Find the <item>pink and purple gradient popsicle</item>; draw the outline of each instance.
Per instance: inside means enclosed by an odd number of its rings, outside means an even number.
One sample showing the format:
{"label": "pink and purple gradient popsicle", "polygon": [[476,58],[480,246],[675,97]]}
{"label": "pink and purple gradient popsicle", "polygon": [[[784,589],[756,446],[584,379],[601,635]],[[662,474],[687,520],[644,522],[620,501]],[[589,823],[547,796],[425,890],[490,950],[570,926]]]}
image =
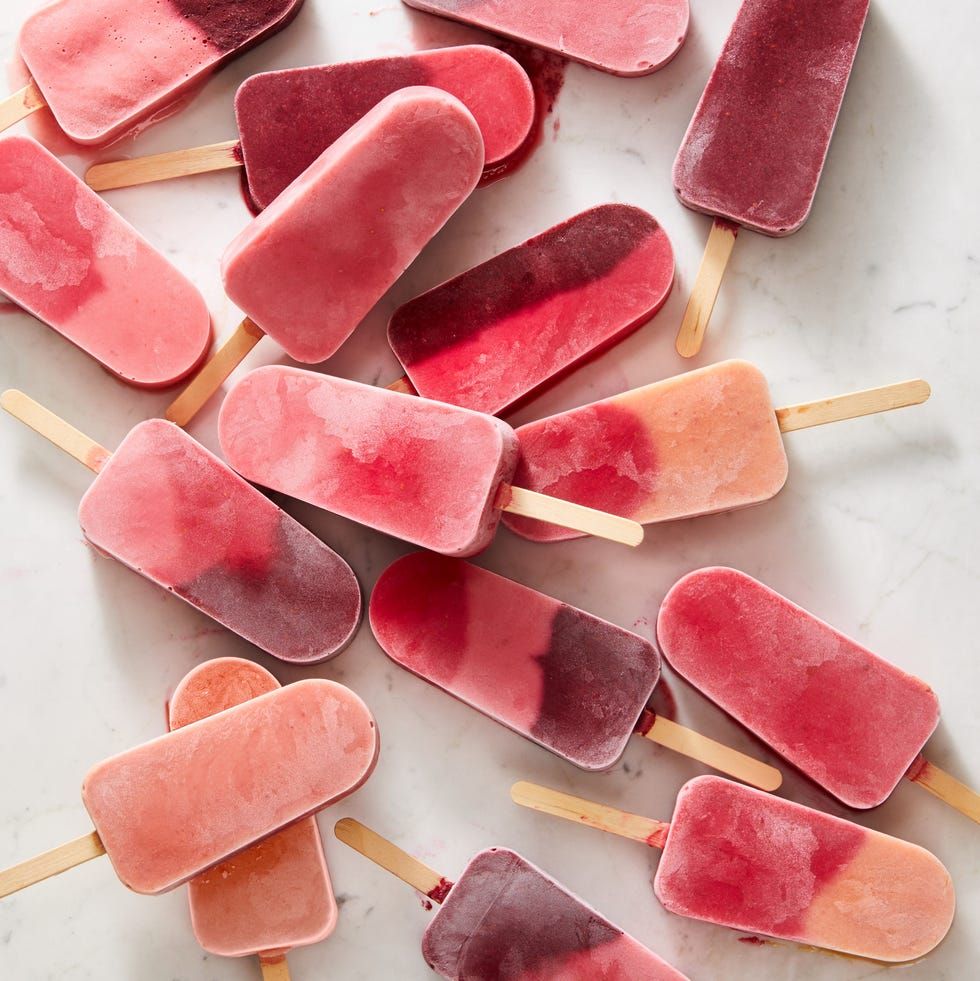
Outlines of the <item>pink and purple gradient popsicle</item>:
{"label": "pink and purple gradient popsicle", "polygon": [[211,321],[205,301],[196,288],[141,236],[48,151],[32,139],[17,136],[0,139],[0,292],[89,354],[123,382],[152,389],[172,385],[193,372],[204,359],[211,341]]}
{"label": "pink and purple gradient popsicle", "polygon": [[[280,963],[291,948],[315,944],[333,933],[338,913],[315,817],[302,820],[188,881],[188,894],[192,924],[197,941],[208,952],[227,957],[258,955],[264,964]],[[195,668],[179,683],[168,705],[170,730],[178,729],[280,688],[277,679],[255,663],[237,658],[217,658]]]}
{"label": "pink and purple gradient popsicle", "polygon": [[621,204],[606,204],[587,210],[404,304],[393,314],[388,331],[389,340],[414,389],[423,396],[495,415],[516,406],[587,359],[598,355],[653,317],[669,296],[674,276],[674,256],[668,237],[656,220],[641,209]]}

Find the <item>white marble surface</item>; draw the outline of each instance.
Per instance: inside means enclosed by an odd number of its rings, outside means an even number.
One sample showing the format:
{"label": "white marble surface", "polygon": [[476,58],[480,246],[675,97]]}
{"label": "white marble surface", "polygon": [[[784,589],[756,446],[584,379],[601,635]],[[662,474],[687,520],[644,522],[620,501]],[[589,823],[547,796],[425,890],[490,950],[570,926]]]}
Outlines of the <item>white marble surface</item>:
{"label": "white marble surface", "polygon": [[[778,242],[747,233],[740,239],[699,365],[733,355],[752,359],[765,369],[779,404],[921,375],[932,381],[936,394],[926,407],[788,436],[792,476],[777,500],[750,511],[652,528],[636,554],[594,540],[536,547],[504,533],[479,562],[649,636],[661,596],[680,574],[703,564],[731,564],[757,576],[935,686],[945,714],[927,752],[939,765],[980,786],[978,534],[980,248],[976,194],[977,122],[976,7],[968,0],[945,4],[940,18],[928,3],[875,0],[812,219],[798,235]],[[355,815],[453,877],[473,852],[495,843],[519,849],[696,980],[740,978],[856,981],[885,971],[877,965],[739,942],[736,933],[667,915],[649,889],[657,855],[637,845],[520,810],[507,797],[511,782],[524,777],[667,819],[676,790],[699,766],[639,741],[609,775],[585,775],[402,672],[385,659],[365,626],[349,651],[313,672],[285,668],[82,543],[74,509],[91,476],[8,418],[0,421],[0,601],[5,634],[0,672],[0,864],[9,864],[87,830],[78,781],[92,762],[162,732],[166,698],[189,667],[221,654],[254,657],[287,682],[312,673],[349,683],[370,703],[380,722],[384,751],[370,784],[320,820],[342,910],[334,936],[291,957],[296,979],[423,979],[431,976],[417,950],[429,915],[409,889],[335,842],[330,831],[337,817]],[[366,381],[393,379],[398,369],[383,339],[387,315],[398,302],[590,204],[616,199],[642,205],[662,220],[677,250],[678,283],[663,313],[633,337],[520,413],[522,421],[670,375],[688,367],[673,353],[673,339],[710,223],[674,201],[669,178],[671,160],[737,7],[737,0],[695,0],[690,38],[673,64],[646,80],[620,80],[572,65],[543,145],[519,174],[474,196],[326,369]],[[205,956],[192,937],[182,892],[149,899],[125,891],[103,859],[0,904],[0,977],[31,979],[242,979],[258,977],[257,964]],[[462,32],[383,0],[308,0],[295,25],[219,74],[186,110],[120,147],[123,153],[149,152],[233,138],[232,96],[239,81],[258,70],[408,50],[464,36]],[[135,422],[160,413],[170,397],[128,390],[48,329],[8,309],[0,331],[0,385],[23,388],[111,447]],[[224,245],[248,220],[234,172],[111,193],[107,198],[198,284],[208,298],[220,333],[238,319],[221,292],[216,262]],[[848,817],[932,848],[952,870],[960,906],[950,937],[925,962],[899,970],[908,980],[972,977],[980,951],[979,828],[907,783],[881,809]],[[352,561],[366,592],[402,544],[288,501],[286,507]],[[765,751],[668,671],[682,721],[753,752]],[[0,47],[8,58],[30,0],[3,0]],[[792,775],[784,795],[838,813],[843,809]],[[213,406],[193,426],[194,435],[215,446]],[[265,341],[247,364],[277,360],[276,345]]]}

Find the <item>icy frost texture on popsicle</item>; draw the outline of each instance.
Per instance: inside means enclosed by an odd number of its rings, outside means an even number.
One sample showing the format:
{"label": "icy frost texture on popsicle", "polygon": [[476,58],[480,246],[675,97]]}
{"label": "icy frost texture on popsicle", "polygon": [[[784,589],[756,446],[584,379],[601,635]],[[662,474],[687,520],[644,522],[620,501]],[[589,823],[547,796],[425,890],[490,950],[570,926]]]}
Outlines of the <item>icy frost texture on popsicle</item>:
{"label": "icy frost texture on popsicle", "polygon": [[505,848],[491,848],[474,856],[424,934],[421,948],[425,960],[436,972],[451,981],[642,981],[686,981],[685,977],[518,854]]}
{"label": "icy frost texture on popsicle", "polygon": [[705,568],[683,577],[667,594],[658,617],[658,636],[664,655],[681,675],[829,792],[851,807],[870,808],[883,802],[899,782],[939,723],[939,701],[925,683],[893,666],[751,577],[729,568]]}
{"label": "icy frost texture on popsicle", "polygon": [[333,354],[475,188],[482,174],[484,162],[483,142],[478,125],[465,105],[445,91],[427,87],[410,87],[388,95],[331,146],[238,235],[223,254],[222,271],[227,296],[294,358],[305,363],[319,363]]}
{"label": "icy frost texture on popsicle", "polygon": [[[646,523],[666,521],[740,508],[771,499],[784,485],[789,468],[765,377],[749,362],[735,360],[722,362],[522,426],[517,431],[521,453],[514,484]],[[516,533],[535,541],[557,541],[580,536],[577,532],[507,514],[504,522]]]}
{"label": "icy frost texture on popsicle", "polygon": [[465,562],[423,552],[398,559],[379,578],[370,601],[370,624],[380,645],[396,663],[547,749],[588,770],[608,769],[619,759],[660,677],[660,658],[655,648],[643,638],[548,596]]}
{"label": "icy frost texture on popsicle", "polygon": [[179,428],[159,419],[136,425],[110,459],[79,504],[79,521],[91,544],[185,600],[256,645],[286,661],[311,664],[341,652],[355,634],[361,615],[360,589],[352,571],[343,559]]}
{"label": "icy frost texture on popsicle", "polygon": [[664,66],[675,56],[686,36],[690,17],[688,0],[576,0],[476,0],[404,0],[408,5],[427,12],[441,15],[566,57],[617,75],[630,76],[649,74]]}
{"label": "icy frost texture on popsicle", "polygon": [[[188,896],[194,933],[203,949],[222,956],[280,955],[295,947],[314,944],[332,933],[337,923],[337,909],[315,817],[296,823],[188,881]],[[278,681],[261,666],[239,658],[217,658],[196,667],[179,683],[168,705],[170,729],[175,730],[280,688]]]}
{"label": "icy frost texture on popsicle", "polygon": [[495,501],[503,483],[509,482],[516,462],[517,446],[512,428],[496,419],[452,406],[299,369],[271,366],[254,370],[234,386],[223,403],[219,418],[219,440],[228,463],[247,479],[429,549],[450,554],[471,555],[485,548],[492,540],[501,513]]}
{"label": "icy frost texture on popsicle", "polygon": [[204,300],[192,284],[100,198],[40,144],[30,138],[16,136],[0,139],[0,292],[81,348],[123,381],[151,388],[173,384],[191,373],[204,358],[211,340],[210,316]]}
{"label": "icy frost texture on popsicle", "polygon": [[246,79],[235,96],[235,110],[240,137],[240,145],[251,198],[263,210],[328,147],[390,93],[411,86],[429,86],[449,92],[469,108],[481,130],[485,147],[485,166],[496,165],[520,148],[529,134],[534,116],[534,93],[526,73],[510,55],[485,45],[465,45],[369,60],[265,72]]}
{"label": "icy frost texture on popsicle", "polygon": [[677,193],[684,205],[775,237],[793,233],[804,223],[810,212],[867,15],[870,0],[744,0],[728,39],[704,91],[675,162],[672,176]]}
{"label": "icy frost texture on popsicle", "polygon": [[912,844],[721,778],[705,775],[688,782],[680,791],[654,885],[659,900],[672,912],[748,932],[765,934],[888,962],[910,961],[927,953],[943,939],[952,920],[956,900],[948,871],[930,852]]}
{"label": "icy frost texture on popsicle", "polygon": [[493,414],[515,405],[546,382],[560,377],[588,357],[597,355],[651,318],[667,299],[673,282],[674,260],[669,238],[654,218],[639,208],[618,204],[607,204],[585,211],[408,302],[393,314],[388,333],[390,343],[417,392],[423,396]]}
{"label": "icy frost texture on popsicle", "polygon": [[297,13],[303,0],[122,0],[59,0],[40,10],[26,21],[20,34],[20,51],[63,132],[76,142],[86,144],[106,142],[169,103],[224,63],[287,25]]}
{"label": "icy frost texture on popsicle", "polygon": [[333,682],[313,678],[293,684],[170,733],[99,763],[86,774],[81,791],[84,803],[120,880],[136,893],[155,894],[168,891],[253,844],[354,792],[366,781],[374,767],[378,750],[377,728],[369,710],[354,692]]}

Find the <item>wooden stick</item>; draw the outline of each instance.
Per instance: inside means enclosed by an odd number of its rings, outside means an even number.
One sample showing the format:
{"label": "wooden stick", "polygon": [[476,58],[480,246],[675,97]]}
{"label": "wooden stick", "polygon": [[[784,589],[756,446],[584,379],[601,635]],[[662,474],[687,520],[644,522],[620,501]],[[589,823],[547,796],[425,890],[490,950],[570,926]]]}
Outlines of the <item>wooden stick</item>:
{"label": "wooden stick", "polygon": [[407,376],[403,376],[385,387],[391,391],[412,395],[418,395],[417,391],[411,383]]}
{"label": "wooden stick", "polygon": [[782,773],[775,768],[677,723],[648,711],[642,715],[637,732],[649,740],[709,766],[716,770],[760,789],[771,792],[779,788],[782,783]]}
{"label": "wooden stick", "polygon": [[424,895],[440,903],[444,900],[452,886],[451,882],[389,841],[354,819],[346,818],[336,822],[334,830],[338,839],[411,886]]}
{"label": "wooden stick", "polygon": [[47,106],[46,100],[32,79],[25,87],[0,101],[0,131],[5,130],[38,109]]}
{"label": "wooden stick", "polygon": [[710,232],[704,254],[676,341],[676,350],[682,357],[691,358],[700,351],[708,323],[712,313],[726,268],[735,244],[739,229],[737,225],[720,218],[715,218]]}
{"label": "wooden stick", "polygon": [[923,760],[917,772],[909,774],[909,779],[916,783],[950,806],[975,822],[980,824],[980,794],[970,788],[927,760]]}
{"label": "wooden stick", "polygon": [[784,433],[925,403],[931,395],[931,389],[928,383],[920,378],[865,390],[816,401],[789,406],[775,410],[780,431]]}
{"label": "wooden stick", "polygon": [[0,898],[4,897],[105,854],[105,849],[97,832],[93,831],[83,836],[63,844],[49,851],[0,872]]}
{"label": "wooden stick", "polygon": [[664,848],[669,828],[669,823],[644,817],[527,782],[517,782],[511,788],[511,799],[519,805],[627,838],[660,849]]}
{"label": "wooden stick", "polygon": [[560,499],[551,497],[527,489],[504,485],[502,489],[501,508],[509,513],[553,523],[560,526],[634,547],[643,542],[644,528],[635,521]]}
{"label": "wooden stick", "polygon": [[12,389],[4,392],[0,398],[0,407],[96,473],[100,472],[111,455],[110,451],[93,440],[22,392]]}
{"label": "wooden stick", "polygon": [[222,384],[265,334],[250,318],[246,317],[226,342],[222,345],[165,412],[165,418],[184,428],[216,392]]}
{"label": "wooden stick", "polygon": [[243,163],[238,154],[240,144],[238,139],[217,144],[98,164],[89,168],[85,174],[85,182],[96,191],[133,186],[191,175],[240,167]]}
{"label": "wooden stick", "polygon": [[291,976],[285,955],[273,960],[266,960],[260,956],[259,959],[263,981],[291,981]]}

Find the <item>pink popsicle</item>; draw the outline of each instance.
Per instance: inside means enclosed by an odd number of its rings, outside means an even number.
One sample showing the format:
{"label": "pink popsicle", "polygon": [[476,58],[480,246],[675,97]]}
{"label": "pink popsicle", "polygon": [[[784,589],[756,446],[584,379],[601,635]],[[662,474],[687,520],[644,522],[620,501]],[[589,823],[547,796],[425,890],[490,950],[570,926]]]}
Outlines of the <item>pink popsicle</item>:
{"label": "pink popsicle", "polygon": [[168,891],[261,840],[352,793],[365,782],[375,766],[378,749],[377,728],[369,710],[353,692],[333,682],[315,679],[294,683],[177,730],[98,764],[85,777],[81,796],[120,881],[138,893],[153,894]]}
{"label": "pink popsicle", "polygon": [[422,943],[422,955],[433,970],[451,981],[659,981],[686,981],[685,977],[516,852],[495,847],[476,854],[450,891],[446,900],[426,930]]}
{"label": "pink popsicle", "polygon": [[[516,431],[521,451],[514,482],[530,489],[634,519],[642,523],[659,522],[734,509],[766,501],[780,491],[787,477],[787,461],[766,380],[759,370],[745,361],[725,361],[522,426]],[[574,531],[507,514],[504,522],[515,532],[534,541],[556,541],[576,537]]]}
{"label": "pink popsicle", "polygon": [[299,11],[302,0],[239,0],[233,4],[211,0],[158,0],[152,3],[128,0],[59,0],[44,7],[25,22],[20,37],[20,51],[36,83],[61,128],[74,141],[85,144],[106,143],[202,81],[219,66],[286,26]]}
{"label": "pink popsicle", "polygon": [[[189,881],[188,893],[193,929],[200,945],[209,952],[228,957],[259,955],[264,963],[276,963],[290,949],[315,943],[332,933],[337,923],[337,909],[315,817],[302,820]],[[191,671],[176,688],[169,704],[170,730],[178,729],[280,688],[278,681],[262,667],[240,658],[221,658],[208,661]]]}
{"label": "pink popsicle", "polygon": [[67,168],[38,143],[22,136],[0,139],[0,291],[89,354],[124,382],[150,388],[172,385],[191,373],[203,360],[211,340],[210,316],[203,298],[193,285]]}
{"label": "pink popsicle", "polygon": [[228,297],[294,358],[307,364],[323,361],[336,351],[376,303],[475,188],[484,167],[483,142],[478,125],[467,108],[449,93],[429,87],[410,87],[387,96],[332,145],[230,244],[222,259],[222,273]]}
{"label": "pink popsicle", "polygon": [[751,577],[729,568],[703,568],[684,577],[668,592],[659,615],[657,631],[663,653],[680,674],[811,778],[850,807],[867,808],[883,803],[906,773],[939,722],[939,703],[934,693],[924,682],[903,672]]}
{"label": "pink popsicle", "polygon": [[389,341],[417,392],[426,397],[493,414],[512,408],[586,359],[597,355],[649,320],[668,298],[673,282],[674,260],[669,238],[653,217],[636,207],[608,204],[585,211],[408,302],[395,312],[388,328]]}
{"label": "pink popsicle", "polygon": [[633,76],[654,73],[673,58],[685,40],[690,16],[688,0],[605,0],[600,4],[590,0],[564,0],[559,5],[547,0],[403,0],[410,6],[551,51],[575,61],[618,75]]}
{"label": "pink popsicle", "polygon": [[536,743],[587,770],[606,770],[618,761],[660,677],[660,658],[654,647],[641,637],[546,595],[462,561],[426,553],[414,553],[395,562],[380,576],[370,600],[370,623],[379,644],[396,663]]}
{"label": "pink popsicle", "polygon": [[282,660],[311,664],[338,654],[352,640],[360,620],[361,600],[356,577],[343,559],[176,426],[158,419],[138,424],[109,459],[79,505],[79,518],[83,531],[92,544]]}
{"label": "pink popsicle", "polygon": [[485,144],[485,166],[496,166],[520,148],[528,136],[534,116],[534,93],[526,73],[511,56],[487,45],[466,45],[377,59],[261,73],[246,79],[237,92],[235,103],[241,153],[252,198],[259,208],[265,208],[297,177],[313,163],[320,154],[383,99],[397,90],[412,86],[430,86],[451,93],[469,109],[479,126]]}

